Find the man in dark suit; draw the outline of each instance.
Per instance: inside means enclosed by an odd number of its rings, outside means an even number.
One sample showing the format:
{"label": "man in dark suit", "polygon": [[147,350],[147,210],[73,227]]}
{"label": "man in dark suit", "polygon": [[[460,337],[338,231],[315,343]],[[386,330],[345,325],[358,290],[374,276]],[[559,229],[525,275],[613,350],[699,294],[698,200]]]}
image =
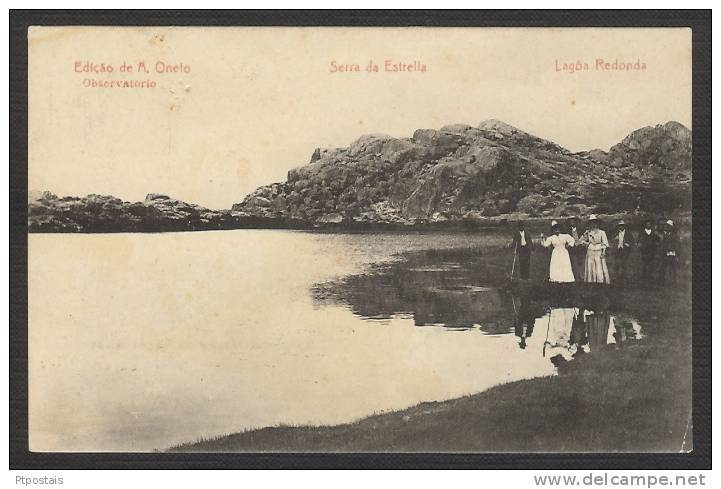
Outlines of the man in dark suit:
{"label": "man in dark suit", "polygon": [[526,280],[529,278],[532,244],[530,236],[525,230],[525,226],[522,221],[518,223],[518,229],[514,234],[511,246],[517,256],[518,261],[519,275],[521,279]]}
{"label": "man in dark suit", "polygon": [[571,261],[572,269],[576,281],[581,282],[583,281],[585,256],[586,248],[578,244],[579,239],[583,236],[583,231],[578,226],[578,221],[576,217],[570,217],[567,222],[567,234],[573,237],[576,245],[568,249]]}
{"label": "man in dark suit", "polygon": [[638,238],[638,246],[641,257],[641,277],[645,284],[650,284],[652,281],[652,272],[658,252],[658,235],[654,232],[652,220],[646,220]]}
{"label": "man in dark suit", "polygon": [[625,282],[626,273],[627,267],[628,257],[633,246],[633,238],[630,232],[627,231],[624,220],[620,220],[617,225],[611,237],[610,250],[611,254],[615,279],[616,283],[621,283]]}
{"label": "man in dark suit", "polygon": [[670,285],[676,285],[677,266],[678,262],[679,244],[679,239],[672,220],[667,220],[659,237],[659,243],[661,264],[659,278],[660,285],[666,285],[668,280]]}

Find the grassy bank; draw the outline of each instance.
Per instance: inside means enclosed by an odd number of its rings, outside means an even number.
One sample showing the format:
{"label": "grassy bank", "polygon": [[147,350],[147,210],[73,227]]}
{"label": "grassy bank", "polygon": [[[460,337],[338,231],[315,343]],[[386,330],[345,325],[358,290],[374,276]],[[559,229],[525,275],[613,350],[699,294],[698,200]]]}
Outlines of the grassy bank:
{"label": "grassy bank", "polygon": [[647,337],[640,341],[607,346],[604,350],[585,355],[561,367],[558,376],[533,379],[501,385],[477,394],[447,401],[423,403],[405,410],[372,416],[352,423],[334,426],[284,426],[264,428],[173,447],[170,451],[389,451],[416,452],[433,451],[470,452],[557,451],[569,452],[590,451],[678,451],[691,449],[692,443],[689,421],[691,405],[690,306],[688,290],[631,287],[611,290],[615,302],[632,305],[639,317],[643,317]]}

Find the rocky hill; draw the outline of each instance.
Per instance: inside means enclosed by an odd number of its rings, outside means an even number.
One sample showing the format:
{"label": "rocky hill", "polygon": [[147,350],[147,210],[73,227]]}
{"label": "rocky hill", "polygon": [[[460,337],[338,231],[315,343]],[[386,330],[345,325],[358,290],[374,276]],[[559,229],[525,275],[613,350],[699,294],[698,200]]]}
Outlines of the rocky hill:
{"label": "rocky hill", "polygon": [[409,139],[377,134],[363,136],[346,148],[315,149],[308,164],[288,171],[287,181],[260,187],[232,209],[245,215],[302,220],[321,225],[332,223],[382,223],[415,224],[426,222],[495,220],[540,216],[584,215],[593,212],[600,213],[690,210],[691,131],[679,123],[673,122],[634,131],[607,152],[600,150],[573,153],[555,143],[534,136],[497,120],[487,120],[475,127],[463,124],[448,125],[438,129],[418,129]]}
{"label": "rocky hill", "polygon": [[213,210],[158,194],[149,194],[143,202],[127,202],[111,196],[59,197],[49,192],[30,192],[28,206],[28,230],[39,232],[110,232],[206,230],[252,227],[393,226],[481,223],[537,217],[644,212],[667,213],[690,210],[691,180],[691,130],[676,122],[635,130],[607,152],[599,149],[575,153],[497,120],[487,120],[474,127],[463,124],[448,125],[438,129],[417,129],[409,139],[377,134],[363,136],[346,148],[316,149],[306,165],[288,171],[287,181],[260,187],[229,210]]}

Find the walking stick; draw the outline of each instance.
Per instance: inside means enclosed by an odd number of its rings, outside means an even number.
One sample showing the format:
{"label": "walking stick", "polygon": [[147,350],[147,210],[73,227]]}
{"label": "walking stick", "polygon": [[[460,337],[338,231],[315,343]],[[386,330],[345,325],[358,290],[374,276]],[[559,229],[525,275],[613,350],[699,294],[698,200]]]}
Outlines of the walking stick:
{"label": "walking stick", "polygon": [[509,278],[512,281],[515,268],[516,257],[517,253],[518,244],[516,242],[516,245],[514,249],[513,259],[512,266]]}
{"label": "walking stick", "polygon": [[545,359],[545,353],[548,342],[548,337],[550,328],[551,316],[551,310],[549,307],[549,315],[545,340],[544,343],[542,353],[542,355]]}

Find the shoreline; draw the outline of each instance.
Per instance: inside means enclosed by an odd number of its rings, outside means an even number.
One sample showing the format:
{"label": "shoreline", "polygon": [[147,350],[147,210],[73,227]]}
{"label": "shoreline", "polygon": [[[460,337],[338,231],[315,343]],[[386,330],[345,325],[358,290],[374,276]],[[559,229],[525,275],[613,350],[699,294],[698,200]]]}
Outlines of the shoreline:
{"label": "shoreline", "polygon": [[[304,231],[333,234],[396,233],[473,233],[485,231],[515,231],[514,224],[520,221],[524,222],[530,231],[545,230],[553,219],[563,222],[572,216],[556,217],[552,216],[534,217],[513,216],[515,217],[491,218],[484,220],[453,220],[433,222],[419,222],[411,224],[393,223],[337,223],[318,224],[307,222],[288,223],[284,220],[269,220],[261,224],[240,225],[215,228],[162,228],[151,230],[101,228],[85,230],[38,229],[28,226],[28,234],[78,234],[82,235],[103,234],[132,234],[195,233],[209,231],[256,230]],[[607,226],[620,219],[627,221],[632,227],[647,218],[647,214],[619,213],[597,215]],[[676,212],[663,216],[672,218],[678,227],[689,226],[691,219],[691,212]]]}
{"label": "shoreline", "polygon": [[600,353],[583,355],[558,369],[558,375],[540,377],[496,385],[480,392],[448,400],[422,402],[408,408],[370,415],[352,422],[334,425],[269,426],[180,444],[164,449],[169,452],[409,452],[568,452],[601,451],[633,452],[646,451],[675,452],[692,449],[692,434],[687,421],[690,414],[691,366],[690,348],[691,338],[690,308],[685,289],[630,289],[631,300],[641,304],[645,313],[652,313],[659,319],[645,328],[651,331],[643,340],[618,346],[610,345]]}

